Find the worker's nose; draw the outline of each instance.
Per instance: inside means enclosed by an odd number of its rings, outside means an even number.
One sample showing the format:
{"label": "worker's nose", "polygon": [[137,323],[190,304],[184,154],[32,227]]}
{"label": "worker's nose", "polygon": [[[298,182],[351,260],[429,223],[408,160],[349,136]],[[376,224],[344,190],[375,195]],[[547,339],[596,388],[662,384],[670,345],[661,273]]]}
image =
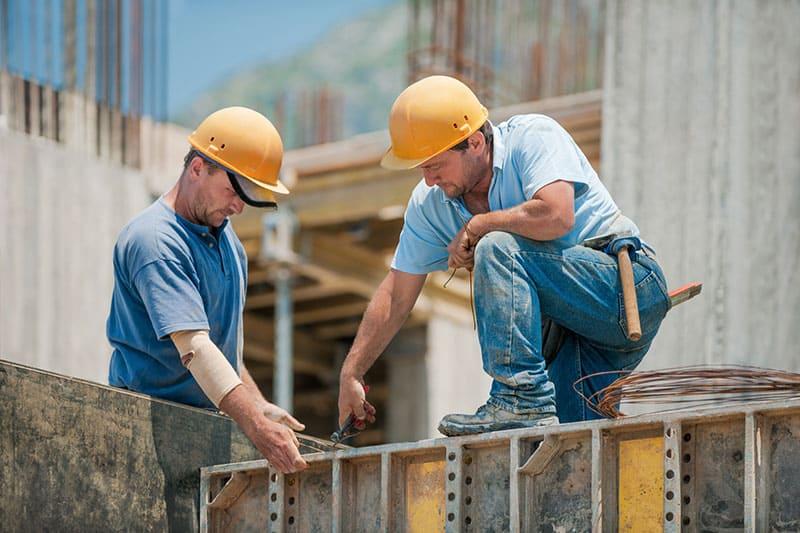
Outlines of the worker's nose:
{"label": "worker's nose", "polygon": [[430,173],[424,172],[423,175],[425,182],[427,186],[431,187],[437,184],[439,180],[438,176],[432,173]]}
{"label": "worker's nose", "polygon": [[237,215],[242,213],[244,206],[244,202],[238,197],[234,199],[232,207],[233,210]]}

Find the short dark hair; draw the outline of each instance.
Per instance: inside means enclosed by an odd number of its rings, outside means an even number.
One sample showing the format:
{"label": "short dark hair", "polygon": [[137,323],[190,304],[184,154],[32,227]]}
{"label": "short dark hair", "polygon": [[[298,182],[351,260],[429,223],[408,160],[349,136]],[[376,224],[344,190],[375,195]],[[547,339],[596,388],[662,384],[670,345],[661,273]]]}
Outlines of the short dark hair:
{"label": "short dark hair", "polygon": [[183,171],[185,172],[193,158],[197,156],[201,158],[206,166],[213,170],[216,169],[222,169],[222,167],[216,163],[202,156],[196,149],[192,147],[184,157]]}
{"label": "short dark hair", "polygon": [[[477,131],[481,132],[484,136],[487,145],[491,146],[493,137],[493,132],[492,127],[490,121],[487,120]],[[460,151],[464,151],[469,147],[468,141],[469,137],[454,146],[449,149],[451,150]]]}

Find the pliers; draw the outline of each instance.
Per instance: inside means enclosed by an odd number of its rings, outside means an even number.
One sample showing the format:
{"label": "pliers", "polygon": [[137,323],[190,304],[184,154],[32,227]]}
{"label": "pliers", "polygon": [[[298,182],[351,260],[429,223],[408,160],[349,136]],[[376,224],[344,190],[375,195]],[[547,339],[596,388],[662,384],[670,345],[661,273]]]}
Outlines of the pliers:
{"label": "pliers", "polygon": [[[332,432],[330,439],[335,445],[340,444],[346,440],[355,436],[363,430],[363,426],[358,428],[359,422],[366,424],[366,422],[357,418],[354,413],[351,413],[346,420],[344,425],[336,431]],[[364,389],[365,395],[369,390],[369,386],[364,384]],[[365,407],[369,405],[365,400]]]}

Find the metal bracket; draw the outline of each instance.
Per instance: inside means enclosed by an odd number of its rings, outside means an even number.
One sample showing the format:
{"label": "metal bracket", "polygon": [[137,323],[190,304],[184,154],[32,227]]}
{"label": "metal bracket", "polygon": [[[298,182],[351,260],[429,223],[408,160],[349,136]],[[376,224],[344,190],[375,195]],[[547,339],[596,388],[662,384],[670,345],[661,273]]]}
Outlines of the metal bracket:
{"label": "metal bracket", "polygon": [[544,439],[522,467],[517,470],[518,473],[531,475],[535,476],[540,474],[545,470],[552,460],[564,452],[575,448],[579,446],[580,442],[576,440],[571,440],[571,442],[565,442],[565,440],[557,436],[551,435],[546,435]]}
{"label": "metal bracket", "polygon": [[213,509],[226,509],[233,505],[238,498],[242,495],[249,485],[251,479],[250,475],[245,472],[234,472],[229,480],[211,502],[206,507]]}

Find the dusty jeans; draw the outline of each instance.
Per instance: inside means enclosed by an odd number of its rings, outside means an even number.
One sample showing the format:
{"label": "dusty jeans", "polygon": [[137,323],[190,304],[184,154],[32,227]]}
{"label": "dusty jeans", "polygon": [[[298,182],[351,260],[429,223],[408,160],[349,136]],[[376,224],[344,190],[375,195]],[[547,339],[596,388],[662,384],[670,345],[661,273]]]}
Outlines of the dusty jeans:
{"label": "dusty jeans", "polygon": [[[493,379],[488,403],[516,413],[556,413],[562,423],[598,418],[573,390],[573,383],[583,376],[602,371],[632,369],[641,361],[648,349],[669,307],[665,278],[656,261],[640,252],[633,255],[633,268],[643,336],[636,342],[627,340],[624,309],[616,259],[606,253],[581,246],[563,248],[504,232],[491,232],[480,239],[475,252],[474,284],[478,331],[484,369]],[[568,330],[557,356],[546,370],[542,352],[542,317],[547,317]],[[595,377],[582,383],[583,394],[588,395],[606,386],[618,376]]]}

